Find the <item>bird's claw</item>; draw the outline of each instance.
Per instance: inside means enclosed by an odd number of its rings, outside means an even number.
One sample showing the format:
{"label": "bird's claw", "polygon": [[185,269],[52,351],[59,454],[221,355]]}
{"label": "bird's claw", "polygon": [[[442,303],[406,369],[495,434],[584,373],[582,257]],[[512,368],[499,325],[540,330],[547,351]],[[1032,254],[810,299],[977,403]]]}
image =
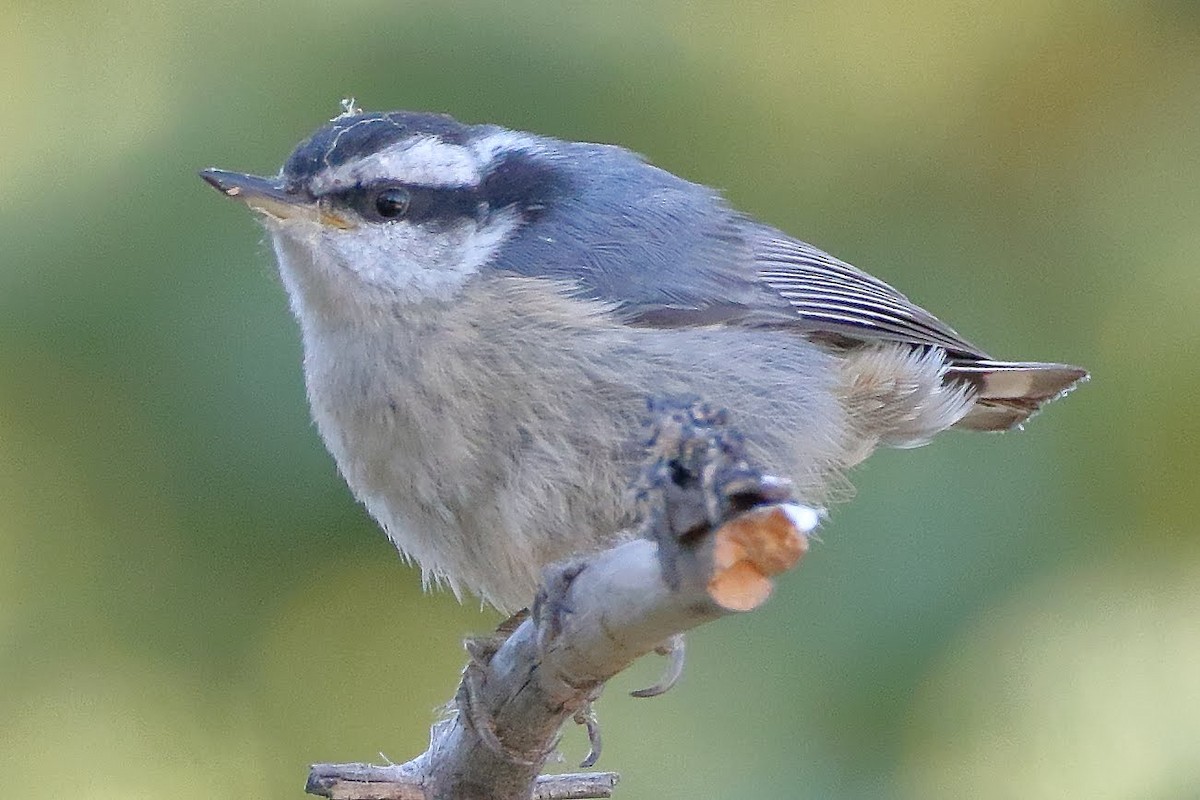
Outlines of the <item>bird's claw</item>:
{"label": "bird's claw", "polygon": [[586,561],[574,561],[563,564],[552,565],[544,571],[542,585],[531,609],[530,614],[537,628],[537,643],[540,651],[545,652],[551,641],[562,632],[564,618],[573,610],[566,600],[573,581],[586,569]]}
{"label": "bird's claw", "polygon": [[674,635],[656,648],[654,652],[668,657],[668,663],[660,680],[651,686],[630,692],[631,696],[639,698],[647,698],[654,697],[664,694],[676,685],[682,675],[686,659],[685,636],[681,633]]}
{"label": "bird's claw", "polygon": [[585,705],[576,712],[573,718],[576,724],[585,725],[589,741],[590,748],[587,757],[579,764],[580,768],[589,769],[598,762],[602,751],[602,742],[600,726],[593,707],[593,703],[590,699]]}

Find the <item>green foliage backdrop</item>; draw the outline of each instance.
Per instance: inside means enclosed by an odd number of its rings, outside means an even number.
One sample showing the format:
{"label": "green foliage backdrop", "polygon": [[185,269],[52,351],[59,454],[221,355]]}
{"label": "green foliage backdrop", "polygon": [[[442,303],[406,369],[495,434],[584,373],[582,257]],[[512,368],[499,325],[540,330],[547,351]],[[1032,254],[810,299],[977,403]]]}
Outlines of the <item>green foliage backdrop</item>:
{"label": "green foliage backdrop", "polygon": [[[601,701],[608,767],[624,771],[623,798],[1182,798],[1200,795],[1200,430],[1194,409],[1200,390],[1200,14],[1186,2],[777,2],[443,3],[367,0],[340,3],[34,2],[0,2],[0,657],[0,773],[22,798],[298,798],[309,761],[405,758],[424,748],[427,726],[456,683],[460,636],[495,619],[420,584],[344,490],[306,415],[296,333],[258,228],[194,177],[206,165],[271,173],[297,141],[354,94],[366,108],[426,108],[571,138],[623,143],[684,176],[722,188],[736,205],[885,277],[999,356],[1076,361],[1093,369],[1094,381],[1011,436],[948,435],[921,451],[881,453],[856,474],[857,501],[836,510],[820,544],[763,610],[694,635],[685,683],[660,701],[624,697],[659,666],[645,663]],[[582,757],[586,744],[576,732],[563,742],[567,759]]]}

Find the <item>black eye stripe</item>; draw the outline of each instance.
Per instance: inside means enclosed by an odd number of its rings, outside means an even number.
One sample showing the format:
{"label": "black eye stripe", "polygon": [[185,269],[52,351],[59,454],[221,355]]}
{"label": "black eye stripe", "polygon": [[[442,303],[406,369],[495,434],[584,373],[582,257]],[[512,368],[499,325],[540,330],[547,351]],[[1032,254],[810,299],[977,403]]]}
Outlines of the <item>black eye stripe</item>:
{"label": "black eye stripe", "polygon": [[[484,209],[482,195],[473,187],[431,187],[388,182],[363,185],[333,193],[326,196],[333,205],[351,208],[367,221],[380,222],[403,220],[416,224],[427,223],[451,223],[467,219],[478,219]],[[407,207],[402,215],[386,216],[380,213],[380,197],[389,193],[394,194],[397,189],[407,193]]]}
{"label": "black eye stripe", "polygon": [[[326,194],[322,199],[336,207],[352,209],[363,219],[375,223],[406,221],[415,224],[452,224],[466,220],[481,220],[492,210],[513,209],[528,222],[542,217],[564,195],[571,191],[570,181],[554,165],[520,150],[500,156],[489,168],[477,186],[431,186],[384,180],[373,181]],[[406,197],[407,203],[395,202],[398,196]],[[394,193],[393,197],[384,196],[389,191]]]}

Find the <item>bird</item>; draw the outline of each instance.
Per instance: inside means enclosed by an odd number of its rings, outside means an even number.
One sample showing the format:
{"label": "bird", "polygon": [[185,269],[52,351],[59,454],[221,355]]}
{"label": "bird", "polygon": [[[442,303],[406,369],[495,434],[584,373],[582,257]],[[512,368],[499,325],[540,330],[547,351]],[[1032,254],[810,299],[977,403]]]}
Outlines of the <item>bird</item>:
{"label": "bird", "polygon": [[303,370],[312,417],[345,482],[406,558],[420,566],[425,586],[440,585],[511,613],[531,604],[543,567],[610,546],[629,534],[632,519],[626,489],[637,466],[648,398],[693,396],[728,410],[755,457],[792,483],[795,497],[823,509],[848,495],[847,472],[879,447],[918,447],[949,428],[999,432],[1020,426],[1046,403],[1074,389],[1089,373],[1069,364],[997,360],[887,283],[819,249],[734,209],[718,191],[672,174],[620,146],[570,141],[419,111],[365,112],[351,104],[297,146],[277,174],[269,177],[209,168],[199,173],[210,185],[254,211],[269,237],[303,344]]}

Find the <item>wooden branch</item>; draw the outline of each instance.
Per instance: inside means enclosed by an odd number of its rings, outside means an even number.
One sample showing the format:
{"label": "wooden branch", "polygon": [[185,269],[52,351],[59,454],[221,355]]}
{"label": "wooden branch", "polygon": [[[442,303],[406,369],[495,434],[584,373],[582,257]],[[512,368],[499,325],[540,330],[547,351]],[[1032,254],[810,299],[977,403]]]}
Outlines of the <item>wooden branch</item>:
{"label": "wooden branch", "polygon": [[818,523],[819,512],[790,501],[789,486],[750,465],[740,436],[729,428],[725,414],[698,403],[661,403],[651,409],[659,416],[635,490],[642,521],[638,537],[591,557],[547,568],[530,616],[505,639],[469,641],[471,656],[455,699],[457,713],[433,727],[429,750],[404,765],[313,765],[306,791],[331,798],[414,800],[510,800],[609,797],[618,777],[612,773],[538,777],[556,746],[562,726],[570,719],[587,723],[597,752],[598,733],[591,723],[591,705],[608,679],[678,634],[727,614],[756,608],[770,595],[771,577],[794,566],[807,549],[808,536]]}
{"label": "wooden branch", "polygon": [[[423,800],[427,797],[421,778],[402,765],[377,766],[365,764],[314,764],[311,768],[307,789],[308,793],[340,800]],[[580,800],[611,797],[618,780],[617,773],[597,772],[554,775],[538,777],[533,788],[532,800]]]}

